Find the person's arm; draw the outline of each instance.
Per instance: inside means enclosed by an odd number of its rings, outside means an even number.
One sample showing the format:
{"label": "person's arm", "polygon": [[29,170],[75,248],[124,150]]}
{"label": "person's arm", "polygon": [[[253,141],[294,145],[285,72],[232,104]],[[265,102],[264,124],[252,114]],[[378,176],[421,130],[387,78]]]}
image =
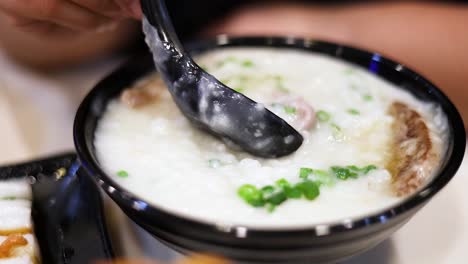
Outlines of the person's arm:
{"label": "person's arm", "polygon": [[382,3],[357,5],[320,7],[307,4],[284,4],[279,3],[271,5],[258,5],[250,6],[240,9],[203,34],[208,35],[223,33],[238,35],[290,35],[315,38],[343,43],[377,52],[403,63],[419,72],[444,90],[455,103],[460,111],[464,119],[468,122],[468,5],[421,3]]}
{"label": "person's arm", "polygon": [[67,65],[78,64],[111,53],[116,50],[126,47],[136,38],[138,30],[137,23],[127,18],[138,18],[142,15],[138,0],[4,0],[0,0],[0,47],[4,49],[8,55],[25,64],[35,66],[41,69],[66,67]]}
{"label": "person's arm", "polygon": [[[136,43],[141,39],[136,36],[141,33],[141,27],[136,20],[132,21],[128,19],[120,20],[124,17],[141,18],[140,0],[0,0],[0,43],[10,56],[23,63],[41,69],[60,68],[96,59]],[[175,27],[179,36],[182,41],[194,36],[198,29],[217,18],[223,16],[235,7],[254,0],[205,0],[201,1],[185,0],[172,0],[166,2]],[[143,41],[139,41],[137,48],[142,46]],[[73,13],[71,22],[69,13]],[[25,8],[25,3],[32,7]],[[7,18],[12,16],[13,11],[13,20]],[[31,8],[36,11],[31,13]]]}

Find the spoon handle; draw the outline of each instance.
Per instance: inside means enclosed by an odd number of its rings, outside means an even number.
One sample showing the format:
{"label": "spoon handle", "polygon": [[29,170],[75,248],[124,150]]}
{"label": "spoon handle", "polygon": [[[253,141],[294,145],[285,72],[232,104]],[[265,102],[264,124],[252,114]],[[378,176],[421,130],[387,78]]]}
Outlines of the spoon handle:
{"label": "spoon handle", "polygon": [[194,125],[213,134],[234,145],[239,146],[248,152],[261,157],[275,157],[282,156],[292,153],[302,144],[303,138],[298,132],[283,120],[272,113],[262,105],[241,94],[234,91],[198,66],[192,59],[189,53],[185,53],[174,29],[164,0],[141,0],[142,10],[144,15],[142,23],[146,41],[151,51],[155,65],[179,109]]}
{"label": "spoon handle", "polygon": [[[196,89],[189,89],[193,86],[187,83],[200,78],[200,74],[199,67],[185,51],[177,36],[165,4],[165,0],[141,0],[142,10],[144,15],[143,20],[143,30],[145,34],[145,39],[151,51],[157,69],[166,83],[169,90],[176,98],[178,94],[188,90],[197,99]],[[180,84],[175,87],[175,83]]]}
{"label": "spoon handle", "polygon": [[166,43],[170,43],[174,50],[181,55],[185,53],[183,47],[180,42],[178,38],[171,19],[167,9],[166,4],[164,0],[141,0],[141,5],[143,13],[148,21],[156,30],[160,40]]}

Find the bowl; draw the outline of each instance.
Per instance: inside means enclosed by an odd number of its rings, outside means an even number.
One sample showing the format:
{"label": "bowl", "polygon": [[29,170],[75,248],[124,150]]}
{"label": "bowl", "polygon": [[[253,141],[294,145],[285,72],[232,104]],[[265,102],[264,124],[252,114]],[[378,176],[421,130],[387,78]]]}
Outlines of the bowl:
{"label": "bowl", "polygon": [[151,54],[140,54],[99,83],[86,97],[78,109],[74,125],[74,141],[79,158],[87,172],[132,220],[158,239],[175,249],[184,252],[208,252],[222,255],[241,262],[256,263],[335,263],[370,249],[387,238],[405,223],[451,180],[462,162],[466,142],[464,126],[461,117],[452,103],[440,90],[420,75],[400,64],[373,53],[341,45],[307,39],[276,37],[241,37],[231,38],[224,35],[214,39],[192,43],[188,49],[194,54],[225,47],[269,47],[293,49],[322,54],[355,64],[409,92],[421,100],[438,104],[447,117],[450,130],[447,149],[437,174],[426,186],[396,206],[358,219],[345,219],[332,223],[326,223],[293,229],[264,229],[202,222],[167,211],[140,198],[114,181],[101,167],[95,153],[94,136],[96,125],[104,112],[109,101],[119,95],[122,90],[137,80],[154,71]]}

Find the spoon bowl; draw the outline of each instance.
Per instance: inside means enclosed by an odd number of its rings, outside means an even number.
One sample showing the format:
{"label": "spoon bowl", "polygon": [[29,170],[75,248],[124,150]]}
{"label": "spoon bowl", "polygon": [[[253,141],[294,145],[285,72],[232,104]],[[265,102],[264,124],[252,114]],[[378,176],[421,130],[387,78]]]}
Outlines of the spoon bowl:
{"label": "spoon bowl", "polygon": [[303,138],[292,126],[260,104],[226,86],[204,70],[193,61],[189,54],[184,51],[176,35],[163,1],[141,0],[144,16],[143,21],[143,30],[146,36],[146,41],[152,52],[155,64],[166,84],[176,104],[183,114],[196,126],[253,155],[266,158],[274,158],[288,155],[294,152],[301,146]]}

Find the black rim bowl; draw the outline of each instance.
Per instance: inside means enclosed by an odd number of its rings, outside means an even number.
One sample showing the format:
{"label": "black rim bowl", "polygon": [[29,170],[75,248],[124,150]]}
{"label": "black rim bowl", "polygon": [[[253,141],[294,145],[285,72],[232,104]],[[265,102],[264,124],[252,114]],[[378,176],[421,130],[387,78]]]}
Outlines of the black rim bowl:
{"label": "black rim bowl", "polygon": [[94,136],[96,125],[106,108],[108,102],[136,80],[155,70],[150,54],[139,55],[102,81],[89,93],[80,106],[76,116],[74,127],[74,139],[79,158],[88,172],[108,195],[120,206],[127,215],[149,232],[177,249],[184,251],[206,251],[221,254],[240,260],[262,262],[302,262],[306,261],[323,262],[335,262],[371,248],[386,238],[403,224],[435,194],[445,186],[455,174],[463,159],[466,141],[464,127],[461,117],[452,103],[439,89],[415,72],[400,64],[376,54],[345,46],[325,42],[303,39],[276,37],[252,37],[230,38],[224,35],[217,38],[192,44],[189,49],[196,54],[216,48],[244,46],[261,47],[290,48],[324,54],[360,66],[411,93],[421,100],[435,103],[441,107],[447,117],[450,129],[450,137],[445,155],[439,173],[427,186],[395,207],[365,217],[328,224],[317,225],[306,228],[284,230],[248,228],[241,226],[222,226],[198,221],[177,215],[159,208],[139,198],[118,184],[102,170],[95,154],[94,143]]}

